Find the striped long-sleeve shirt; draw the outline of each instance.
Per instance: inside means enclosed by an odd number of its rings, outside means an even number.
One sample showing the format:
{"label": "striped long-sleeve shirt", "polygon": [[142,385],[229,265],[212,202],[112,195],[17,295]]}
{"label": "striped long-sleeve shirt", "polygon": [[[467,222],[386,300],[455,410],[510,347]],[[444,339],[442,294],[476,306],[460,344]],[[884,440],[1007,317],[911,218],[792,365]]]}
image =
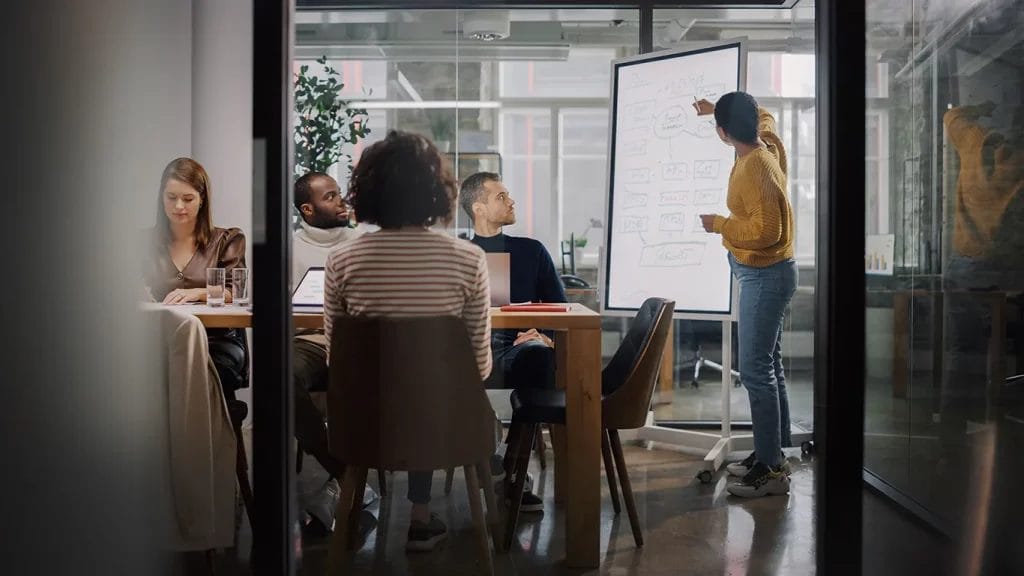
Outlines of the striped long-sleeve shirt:
{"label": "striped long-sleeve shirt", "polygon": [[486,260],[483,251],[472,243],[426,229],[380,230],[366,234],[339,247],[329,255],[326,266],[324,305],[324,325],[329,354],[333,318],[344,315],[377,317],[456,316],[465,323],[482,379],[490,374],[492,362],[490,346],[489,287]]}

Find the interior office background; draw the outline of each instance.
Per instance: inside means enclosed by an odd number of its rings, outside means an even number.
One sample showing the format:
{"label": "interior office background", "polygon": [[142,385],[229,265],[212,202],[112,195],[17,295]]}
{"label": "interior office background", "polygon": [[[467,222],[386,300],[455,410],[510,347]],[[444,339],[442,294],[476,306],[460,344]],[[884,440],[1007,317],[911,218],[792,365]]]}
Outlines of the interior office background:
{"label": "interior office background", "polygon": [[[83,561],[98,573],[152,573],[161,562],[158,535],[135,527],[159,523],[162,511],[147,505],[159,490],[160,402],[153,394],[155,342],[124,305],[135,300],[130,262],[144,254],[132,234],[155,213],[155,180],[169,157],[194,154],[214,173],[216,221],[251,231],[251,127],[246,109],[251,101],[251,31],[245,28],[250,3],[100,0],[86,6],[66,0],[49,0],[7,7],[0,60],[18,89],[5,90],[1,107],[7,134],[3,154],[9,190],[1,196],[7,214],[1,244],[12,272],[3,289],[5,306],[2,403],[11,412],[1,419],[5,464],[3,510],[8,565],[45,572],[82,571]],[[939,277],[950,188],[958,173],[940,126],[945,105],[992,99],[1007,107],[1019,105],[1019,12],[1017,2],[903,2],[880,0],[866,3],[867,69],[865,233],[896,236],[895,276],[867,279],[865,467],[871,483],[936,529],[940,536],[934,553],[953,556],[962,544],[950,523],[950,506],[983,487],[976,478],[951,487],[952,499],[935,495],[937,461],[932,450],[943,427],[934,410],[945,364],[935,365],[935,304],[919,297],[898,306],[894,291]],[[572,130],[600,132],[599,102],[565,108],[595,108],[574,126],[555,96],[543,96],[501,121],[519,125],[519,143],[534,132],[536,146],[547,139],[546,153],[524,154],[520,165],[547,164],[549,172],[532,185],[538,196],[546,185],[548,203],[561,200],[557,232],[546,238],[534,219],[534,231],[557,256],[557,242],[584,222],[565,220],[565,199],[577,193],[552,176],[604,153],[603,146],[581,147],[587,158],[557,157],[560,122],[568,122]],[[893,394],[894,373],[902,364],[908,375],[903,396]],[[664,19],[664,27],[685,29],[689,20]],[[514,192],[530,182],[509,172]],[[539,119],[547,128],[526,130],[527,118]],[[911,350],[900,357],[893,343],[900,338]],[[998,491],[989,508],[1009,501]],[[1007,354],[1008,374],[1020,371]],[[866,537],[899,539],[867,530]],[[899,311],[911,320],[901,329]],[[490,144],[505,142],[499,131]],[[510,141],[505,155],[518,154]],[[630,54],[625,41],[617,50]]]}
{"label": "interior office background", "polygon": [[[420,132],[440,143],[463,178],[479,168],[500,172],[516,203],[518,219],[505,233],[534,237],[543,242],[559,267],[571,265],[564,252],[573,251],[577,274],[597,287],[600,252],[605,240],[605,188],[609,130],[610,60],[638,54],[640,43],[640,9],[481,8],[424,10],[416,3],[385,9],[322,9],[300,1],[295,20],[295,68],[306,65],[313,74],[325,75],[316,60],[325,56],[344,84],[342,96],[366,110],[370,135],[345,149],[357,161],[362,150],[396,128]],[[710,41],[745,38],[750,52],[746,87],[776,118],[790,157],[789,197],[796,214],[796,247],[802,282],[786,322],[784,344],[789,368],[794,423],[805,431],[813,430],[812,387],[816,183],[814,2],[804,0],[790,9],[653,9],[654,49],[682,48]],[[676,390],[660,394],[655,413],[658,422],[673,425],[719,422],[721,374],[705,367],[698,387],[691,386],[698,347],[709,360],[721,362],[721,332],[719,322],[676,321]],[[508,25],[510,39],[487,43],[468,41],[454,31],[474,22]],[[604,320],[604,354],[610,358],[624,332],[624,321],[609,317]],[[737,388],[732,400],[734,421],[750,421],[745,389]],[[451,233],[468,233],[472,225],[460,210]],[[349,168],[342,162],[329,171],[342,182]],[[569,238],[586,240],[580,249],[569,246]],[[596,295],[585,303],[598,306]]]}

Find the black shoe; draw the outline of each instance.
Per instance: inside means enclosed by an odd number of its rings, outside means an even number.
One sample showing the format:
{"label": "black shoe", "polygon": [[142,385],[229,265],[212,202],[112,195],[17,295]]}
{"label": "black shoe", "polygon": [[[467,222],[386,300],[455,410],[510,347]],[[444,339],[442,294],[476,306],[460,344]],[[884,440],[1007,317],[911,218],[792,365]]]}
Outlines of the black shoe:
{"label": "black shoe", "polygon": [[770,467],[760,462],[756,462],[750,472],[740,481],[728,485],[727,489],[729,493],[735,496],[750,498],[772,495],[783,495],[788,493],[790,488],[790,478],[784,471],[782,466]]}
{"label": "black shoe", "polygon": [[409,529],[406,550],[416,552],[428,552],[433,551],[437,544],[446,539],[447,535],[447,530],[446,526],[437,515],[431,514],[429,522],[425,524],[421,522],[413,521]]}
{"label": "black shoe", "polygon": [[520,507],[520,512],[527,513],[544,513],[544,507],[543,500],[531,492],[529,491],[523,491]]}
{"label": "black shoe", "polygon": [[743,460],[741,462],[729,464],[726,468],[729,475],[739,477],[741,478],[747,475],[753,467],[756,460],[754,451],[751,454]]}

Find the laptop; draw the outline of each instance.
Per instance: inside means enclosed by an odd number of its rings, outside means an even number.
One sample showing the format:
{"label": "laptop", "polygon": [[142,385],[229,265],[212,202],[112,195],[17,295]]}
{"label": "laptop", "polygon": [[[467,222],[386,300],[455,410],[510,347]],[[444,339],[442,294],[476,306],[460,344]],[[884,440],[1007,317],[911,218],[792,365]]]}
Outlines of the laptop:
{"label": "laptop", "polygon": [[511,303],[510,280],[510,253],[486,253],[490,290],[490,304],[493,308],[507,305]]}
{"label": "laptop", "polygon": [[293,308],[306,312],[322,311],[324,304],[324,293],[325,271],[325,267],[310,267],[305,273],[293,292],[292,299]]}

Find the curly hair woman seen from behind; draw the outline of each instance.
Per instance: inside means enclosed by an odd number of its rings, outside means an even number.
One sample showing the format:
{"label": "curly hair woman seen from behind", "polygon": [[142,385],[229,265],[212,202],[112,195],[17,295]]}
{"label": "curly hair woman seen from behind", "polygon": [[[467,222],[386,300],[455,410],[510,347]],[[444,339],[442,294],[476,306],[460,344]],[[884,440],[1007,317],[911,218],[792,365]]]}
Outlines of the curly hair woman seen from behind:
{"label": "curly hair woman seen from behind", "polygon": [[[438,149],[424,136],[393,130],[362,153],[350,179],[348,198],[359,220],[382,228],[345,242],[331,252],[327,260],[324,290],[324,325],[328,359],[336,322],[346,317],[456,317],[463,323],[474,353],[481,382],[489,376],[492,365],[489,316],[489,285],[485,255],[480,247],[429,227],[451,222],[456,194],[455,181]],[[409,471],[408,498],[412,504],[406,550],[421,552],[429,551],[447,536],[447,528],[441,518],[429,510],[432,471]],[[329,423],[329,431],[341,428]],[[430,416],[444,419],[444,413]]]}
{"label": "curly hair woman seen from behind", "polygon": [[446,224],[451,221],[456,193],[456,182],[439,150],[425,136],[391,129],[385,139],[374,144],[364,151],[351,176],[348,189],[349,201],[360,221],[377,225],[384,229],[395,229],[413,226],[430,227],[437,223]]}

